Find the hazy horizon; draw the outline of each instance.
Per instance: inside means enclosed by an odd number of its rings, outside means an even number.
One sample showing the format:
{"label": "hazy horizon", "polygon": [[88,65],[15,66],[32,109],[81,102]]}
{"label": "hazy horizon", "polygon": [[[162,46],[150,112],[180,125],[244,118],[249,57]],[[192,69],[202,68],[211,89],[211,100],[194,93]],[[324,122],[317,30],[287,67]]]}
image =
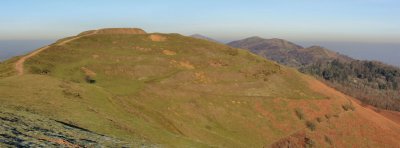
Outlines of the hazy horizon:
{"label": "hazy horizon", "polygon": [[0,62],[2,61],[16,56],[23,55],[32,51],[39,48],[44,46],[50,44],[56,40],[0,40]]}
{"label": "hazy horizon", "polygon": [[111,27],[140,27],[150,32],[176,32],[186,34],[203,33],[224,40],[232,40],[257,35],[266,35],[289,40],[318,41],[392,43],[400,43],[400,16],[399,1],[391,0],[345,0],[329,1],[307,0],[271,0],[267,1],[255,0],[251,1],[237,0],[229,0],[213,1],[209,0],[190,2],[178,0],[166,1],[151,0],[147,1],[133,1],[123,0],[110,3],[104,0],[71,1],[25,0],[23,4],[19,1],[4,1],[0,7],[2,21],[0,25],[0,40],[51,40],[68,36],[87,30]]}

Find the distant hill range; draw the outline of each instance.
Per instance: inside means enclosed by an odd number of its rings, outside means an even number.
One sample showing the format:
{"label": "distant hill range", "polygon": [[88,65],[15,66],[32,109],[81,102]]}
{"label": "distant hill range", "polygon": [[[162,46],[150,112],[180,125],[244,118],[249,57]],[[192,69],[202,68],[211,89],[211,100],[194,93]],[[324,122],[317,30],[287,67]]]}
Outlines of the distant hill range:
{"label": "distant hill range", "polygon": [[190,35],[190,37],[197,38],[197,39],[201,39],[214,42],[220,43],[220,42],[212,38],[199,34],[192,34],[194,35]]}
{"label": "distant hill range", "polygon": [[400,80],[400,70],[399,68],[375,61],[360,61],[319,46],[313,46],[305,48],[288,41],[281,39],[265,39],[258,37],[251,37],[245,39],[231,42],[227,44],[233,47],[246,49],[256,54],[281,64],[299,69],[301,72],[313,75],[321,79],[326,83],[335,88],[349,95],[359,99],[363,102],[380,108],[392,110],[400,111],[400,90],[399,86]]}

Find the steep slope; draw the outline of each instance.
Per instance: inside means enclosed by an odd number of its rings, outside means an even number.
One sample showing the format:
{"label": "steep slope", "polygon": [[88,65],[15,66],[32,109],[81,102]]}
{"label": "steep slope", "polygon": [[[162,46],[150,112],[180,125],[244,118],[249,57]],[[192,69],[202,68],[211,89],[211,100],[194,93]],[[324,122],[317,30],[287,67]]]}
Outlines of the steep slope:
{"label": "steep slope", "polygon": [[217,43],[218,43],[220,42],[216,40],[206,36],[199,34],[192,34],[194,35],[190,35],[190,37],[197,38],[197,39],[201,39],[214,42]]}
{"label": "steep slope", "polygon": [[[0,80],[0,101],[6,106],[23,109],[46,117],[124,141],[133,141],[134,143],[155,144],[162,147],[259,147],[280,146],[297,141],[298,146],[308,146],[325,147],[329,146],[344,147],[376,147],[399,147],[397,141],[400,137],[400,127],[395,123],[354,103],[352,99],[293,69],[282,66],[242,50],[211,42],[175,34],[133,33],[122,33],[112,29],[107,34],[90,31],[79,35],[80,37],[64,44],[58,44],[71,38],[64,39],[24,61],[24,74],[18,76],[15,69],[10,69],[18,59],[14,59],[0,64],[0,71],[5,73]],[[348,127],[356,127],[354,131]]]}
{"label": "steep slope", "polygon": [[227,45],[234,47],[246,49],[256,54],[284,65],[290,66],[298,69],[302,72],[316,76],[331,86],[347,94],[359,99],[364,103],[373,105],[378,108],[400,111],[400,87],[397,86],[400,82],[400,69],[395,67],[378,62],[370,61],[359,61],[332,51],[328,49],[319,46],[315,46],[304,48],[284,40],[279,41],[283,44],[279,44],[271,42],[278,39],[264,39],[256,37],[254,37],[232,42]]}

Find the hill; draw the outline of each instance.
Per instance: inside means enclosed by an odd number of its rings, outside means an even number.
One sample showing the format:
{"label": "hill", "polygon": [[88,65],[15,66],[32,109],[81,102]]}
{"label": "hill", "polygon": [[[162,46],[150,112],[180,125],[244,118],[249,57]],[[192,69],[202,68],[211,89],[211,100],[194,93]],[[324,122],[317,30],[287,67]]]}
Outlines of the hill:
{"label": "hill", "polygon": [[192,34],[194,35],[190,35],[190,37],[197,38],[197,39],[201,39],[214,42],[218,43],[220,42],[216,40],[206,36],[199,34]]}
{"label": "hill", "polygon": [[400,89],[397,84],[400,84],[400,69],[383,63],[372,61],[359,61],[332,51],[328,49],[319,46],[315,46],[304,48],[291,42],[279,39],[264,39],[257,37],[253,37],[228,43],[229,46],[246,49],[256,54],[285,65],[299,69],[301,72],[313,75],[325,82],[329,85],[349,95],[359,99],[364,103],[373,105],[380,108],[391,110],[400,111]]}
{"label": "hill", "polygon": [[[178,147],[309,147],[399,147],[400,125],[354,102],[352,98],[326,86],[313,78],[243,50],[216,43],[175,34],[146,33],[137,29],[126,28],[89,31],[73,37],[66,38],[30,54],[8,60],[0,64],[0,101],[15,115],[21,110],[76,127],[123,141],[138,143],[143,146]],[[19,65],[22,65],[22,73],[18,73]],[[48,127],[53,131],[58,128]],[[20,63],[21,58],[25,61]]]}
{"label": "hill", "polygon": [[251,49],[252,52],[254,52],[266,50],[272,51],[273,50],[280,50],[285,51],[285,50],[289,51],[291,50],[302,49],[303,47],[299,45],[297,45],[291,42],[284,40],[275,38],[273,39],[264,39],[260,37],[254,36],[255,37],[251,37],[241,40],[235,41],[228,43],[228,45],[233,46],[239,46],[245,49]]}
{"label": "hill", "polygon": [[281,39],[265,39],[258,37],[252,37],[241,40],[235,41],[228,43],[228,45],[234,47],[238,48],[247,49],[251,52],[266,58],[277,62],[281,64],[297,68],[301,68],[302,67],[307,66],[317,61],[328,61],[334,59],[340,59],[344,61],[348,61],[352,59],[351,58],[331,51],[322,47],[318,46],[314,46],[307,48],[301,46],[291,42]]}

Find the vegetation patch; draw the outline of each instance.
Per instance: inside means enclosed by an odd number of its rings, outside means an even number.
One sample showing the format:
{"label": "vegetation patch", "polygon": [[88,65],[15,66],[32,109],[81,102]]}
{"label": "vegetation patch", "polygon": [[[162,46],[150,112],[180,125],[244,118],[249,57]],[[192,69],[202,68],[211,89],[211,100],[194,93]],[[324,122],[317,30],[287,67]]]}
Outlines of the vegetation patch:
{"label": "vegetation patch", "polygon": [[315,122],[311,121],[309,121],[307,120],[305,124],[306,124],[306,127],[312,131],[315,131],[317,126]]}
{"label": "vegetation patch", "polygon": [[351,102],[343,105],[342,106],[343,110],[348,111],[354,111],[355,109],[355,108]]}
{"label": "vegetation patch", "polygon": [[238,49],[234,48],[228,48],[226,51],[227,54],[231,56],[237,56],[239,53]]}
{"label": "vegetation patch", "polygon": [[325,114],[324,117],[328,120],[333,116],[330,114]]}
{"label": "vegetation patch", "polygon": [[306,145],[304,146],[307,148],[311,148],[315,147],[316,144],[314,140],[313,141],[310,137],[306,137],[305,140]]}
{"label": "vegetation patch", "polygon": [[332,145],[333,145],[333,141],[326,135],[324,135],[324,139],[327,144]]}
{"label": "vegetation patch", "polygon": [[303,131],[301,131],[293,134],[287,137],[281,139],[271,145],[270,147],[275,148],[297,148],[304,147],[311,148],[315,146],[315,142]]}
{"label": "vegetation patch", "polygon": [[88,83],[92,84],[96,83],[96,80],[91,76],[87,76],[89,75],[85,76],[85,81]]}
{"label": "vegetation patch", "polygon": [[400,111],[400,96],[398,93],[400,90],[399,83],[400,85],[400,69],[398,68],[374,61],[361,61],[355,60],[350,62],[346,62],[339,60],[331,60],[333,61],[317,62],[307,67],[302,68],[301,71],[322,78],[324,82],[338,90],[355,98],[359,99],[363,102],[379,108],[391,110]]}

